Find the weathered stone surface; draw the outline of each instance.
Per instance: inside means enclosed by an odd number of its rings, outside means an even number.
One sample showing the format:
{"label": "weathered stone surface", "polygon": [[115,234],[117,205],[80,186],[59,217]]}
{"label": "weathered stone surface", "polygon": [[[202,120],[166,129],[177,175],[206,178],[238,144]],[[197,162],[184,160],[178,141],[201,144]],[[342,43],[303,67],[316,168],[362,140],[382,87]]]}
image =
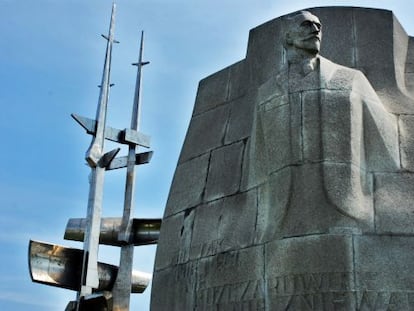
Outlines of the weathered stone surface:
{"label": "weathered stone surface", "polygon": [[[393,59],[393,40],[389,40],[393,35],[393,17],[391,11],[381,10],[366,14],[366,12],[354,11],[355,21],[355,37],[356,55],[357,57],[356,62],[358,66],[363,68],[365,73],[370,76],[370,80],[374,87],[382,88],[388,86],[390,77],[395,77],[395,72],[393,68],[395,62],[388,62]],[[371,31],[374,24],[375,26],[375,32]],[[375,51],[375,57],[373,57],[372,51]]]}
{"label": "weathered stone surface", "polygon": [[301,155],[297,157],[305,162],[309,161],[316,162],[323,160],[322,138],[320,134],[320,125],[321,109],[320,104],[321,96],[319,91],[309,91],[301,93],[301,113],[302,117],[300,130],[296,135],[302,140],[300,151]]}
{"label": "weathered stone surface", "polygon": [[397,85],[397,86],[405,95],[407,91],[406,87],[405,74],[405,69],[407,62],[409,58],[409,38],[406,33],[404,29],[395,16],[393,16],[394,45],[393,47],[394,57],[394,67]]}
{"label": "weathered stone surface", "polygon": [[355,271],[358,299],[361,307],[357,310],[413,310],[414,306],[414,279],[410,272],[414,268],[412,258],[414,251],[414,241],[413,237],[390,236],[360,236],[355,238]]}
{"label": "weathered stone surface", "polygon": [[322,113],[322,117],[318,120],[318,124],[322,127],[322,131],[318,131],[323,138],[322,148],[323,146],[324,159],[331,161],[342,163],[352,163],[357,166],[361,166],[361,156],[363,152],[361,149],[363,134],[362,106],[360,100],[350,102],[349,98],[351,94],[347,91],[340,91],[325,91],[320,93],[325,104],[321,107]]}
{"label": "weathered stone surface", "polygon": [[177,166],[166,207],[165,216],[167,216],[184,210],[188,208],[193,207],[201,203],[206,181],[210,157],[209,153],[180,164]]}
{"label": "weathered stone surface", "polygon": [[[258,154],[256,163],[266,165],[265,169],[270,172],[275,172],[286,166],[296,163],[301,160],[300,143],[301,134],[300,129],[300,118],[299,113],[294,113],[300,109],[300,105],[281,105],[274,107],[267,105],[259,106],[260,114],[257,119],[258,124],[257,127],[260,127],[260,131],[257,135],[254,148]],[[293,114],[290,110],[294,110]]]}
{"label": "weathered stone surface", "polygon": [[276,44],[269,44],[269,42],[274,42],[275,38],[280,38],[283,36],[281,27],[280,26],[280,20],[272,20],[251,30],[250,29],[247,51],[247,55],[245,60],[250,69],[250,88],[253,88],[262,84],[272,77],[273,74],[280,70],[284,57],[284,51],[282,45]]}
{"label": "weathered stone surface", "polygon": [[231,101],[240,97],[244,96],[248,93],[250,86],[249,76],[248,72],[248,68],[243,60],[230,67],[229,91],[228,94],[228,101]]}
{"label": "weathered stone surface", "polygon": [[157,256],[157,260],[155,266],[155,270],[159,270],[176,265],[176,264],[186,262],[188,259],[187,252],[183,251],[189,249],[191,241],[191,228],[193,220],[193,214],[184,212],[164,219],[162,225],[163,229],[159,237],[158,246],[164,251]]}
{"label": "weathered stone surface", "polygon": [[[299,237],[295,237],[271,242],[266,245],[266,261],[267,273],[270,278],[288,275],[298,275],[310,273],[337,272],[350,272],[353,268],[352,236],[332,235],[314,235],[316,236]],[[288,294],[292,294],[297,293],[304,294],[306,289],[301,283],[297,288],[292,287],[286,288]],[[349,275],[349,281],[347,287],[342,289],[353,290],[353,277]],[[332,288],[329,290],[340,290],[340,288]],[[285,289],[280,287],[275,289],[283,290]],[[332,251],[326,253],[327,248]],[[342,286],[344,284],[334,284]]]}
{"label": "weathered stone surface", "polygon": [[196,295],[196,310],[265,310],[264,286],[263,277],[264,267],[263,246],[256,246],[235,251],[222,253],[209,257],[201,259],[199,263],[198,276],[198,283]]}
{"label": "weathered stone surface", "polygon": [[413,37],[409,37],[409,41],[407,54],[407,58],[405,66],[405,82],[407,89],[411,94],[413,97],[414,95],[414,39]]}
{"label": "weathered stone surface", "polygon": [[345,164],[336,164],[328,163],[324,165],[324,180],[326,192],[329,201],[341,212],[356,220],[360,225],[363,230],[364,224],[372,227],[373,217],[373,205],[372,176],[366,173],[357,166]]}
{"label": "weathered stone surface", "polygon": [[226,131],[229,114],[229,105],[226,104],[193,117],[190,123],[189,127],[181,153],[179,161],[181,163],[195,157],[199,156],[223,145],[224,136]]}
{"label": "weathered stone surface", "polygon": [[[257,229],[260,243],[279,238],[329,232],[338,228],[359,228],[364,231],[371,231],[373,227],[373,209],[372,202],[360,190],[371,185],[370,181],[366,181],[367,185],[361,183],[359,171],[355,167],[342,164],[309,164],[300,166],[288,167],[272,175],[266,183],[259,187],[259,205]],[[324,175],[327,186],[324,185],[320,175]],[[338,176],[342,184],[335,181]]]}
{"label": "weathered stone surface", "polygon": [[244,142],[238,142],[233,144],[226,146],[220,148],[212,151],[206,187],[205,194],[205,201],[210,201],[236,193],[240,187],[242,164],[242,160],[244,149]]}
{"label": "weathered stone surface", "polygon": [[414,253],[414,240],[412,237],[396,236],[355,236],[355,268],[358,276],[357,281],[357,286],[359,290],[387,291],[414,291],[414,278],[406,273],[414,268],[414,263],[411,259]]}
{"label": "weathered stone surface", "polygon": [[152,291],[151,308],[153,310],[166,310],[173,311],[194,310],[195,306],[195,301],[194,296],[196,292],[197,273],[198,263],[193,261],[184,264],[180,264],[164,270],[157,271],[154,276],[153,282],[155,283],[162,284],[164,289],[159,292]]}
{"label": "weathered stone surface", "polygon": [[[304,74],[303,63],[293,64],[294,63],[288,65],[288,90],[289,94],[300,92],[320,90],[321,86],[321,75],[318,70],[312,70],[308,73]],[[320,60],[316,60],[316,66],[320,66],[319,61]],[[283,80],[283,73],[281,77]]]}
{"label": "weathered stone surface", "polygon": [[[329,59],[336,63],[342,64],[342,65],[353,68],[357,67],[356,62],[356,47],[354,43],[355,38],[354,17],[354,9],[350,7],[331,7],[328,13],[322,8],[309,9],[311,12],[320,18],[323,26],[323,43],[321,47],[321,55],[329,55]],[[324,44],[327,42],[335,42],[335,44]],[[337,40],[339,36],[342,40]],[[342,21],[339,23],[336,21]]]}
{"label": "weathered stone surface", "polygon": [[242,193],[219,200],[213,202],[199,207],[195,210],[194,223],[189,257],[192,259],[201,258],[209,256],[213,256],[221,252],[244,248],[253,244],[257,214],[257,192],[254,190],[248,192]]}
{"label": "weathered stone surface", "polygon": [[251,117],[253,113],[255,106],[254,97],[246,95],[238,98],[234,100],[230,103],[230,115],[229,119],[228,126],[225,137],[225,144],[230,144],[234,142],[248,138],[250,135],[253,121]]}
{"label": "weathered stone surface", "polygon": [[[414,172],[414,141],[410,138],[414,132],[413,66],[414,44],[390,11],[370,9],[333,7],[309,9],[318,17],[307,13],[293,14],[272,20],[251,30],[246,58],[207,78],[200,83],[196,104],[168,201],[158,247],[153,285],[152,310],[345,310],[414,310],[414,279],[411,275],[414,244]],[[323,24],[322,50],[318,39],[319,21]],[[300,41],[309,32],[310,37]]]}
{"label": "weathered stone surface", "polygon": [[353,254],[352,236],[330,235],[322,235],[284,239],[272,242],[265,246],[266,287],[268,300],[266,310],[356,310],[354,293]]}
{"label": "weathered stone surface", "polygon": [[366,148],[365,158],[366,162],[366,169],[370,171],[389,172],[394,172],[399,170],[401,166],[399,143],[398,124],[397,119],[394,115],[386,113],[383,111],[375,111],[376,107],[373,105],[366,105],[363,109],[363,113],[366,117],[364,125],[364,140]]}
{"label": "weathered stone surface", "polygon": [[[361,10],[355,8],[337,7],[328,9],[324,8],[309,9],[320,18],[324,26],[321,54],[340,64],[361,70],[368,78],[390,112],[401,113],[413,113],[412,98],[407,98],[404,68],[407,58],[408,36],[390,10],[365,9]],[[344,40],[336,40],[339,36]]]}
{"label": "weathered stone surface", "polygon": [[195,116],[212,109],[223,104],[227,101],[229,94],[229,86],[230,68],[228,67],[200,81],[196,98],[196,103],[194,109],[193,115]]}
{"label": "weathered stone surface", "polygon": [[401,160],[402,168],[410,171],[414,171],[414,135],[411,134],[414,133],[414,115],[402,115],[399,117],[400,139],[400,144]]}
{"label": "weathered stone surface", "polygon": [[375,174],[375,219],[376,231],[381,234],[387,233],[396,234],[414,234],[414,174],[410,173],[403,174]]}

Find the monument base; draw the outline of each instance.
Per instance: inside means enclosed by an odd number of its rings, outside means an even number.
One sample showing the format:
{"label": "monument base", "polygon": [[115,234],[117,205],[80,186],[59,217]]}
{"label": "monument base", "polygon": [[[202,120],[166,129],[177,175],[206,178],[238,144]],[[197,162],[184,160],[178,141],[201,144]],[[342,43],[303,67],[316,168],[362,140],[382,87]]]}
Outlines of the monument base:
{"label": "monument base", "polygon": [[388,236],[332,233],[288,238],[240,250],[226,252],[180,264],[155,274],[154,282],[162,283],[170,289],[165,295],[158,295],[158,299],[152,301],[154,310],[161,310],[163,306],[169,306],[169,310],[247,310],[251,311],[258,310],[395,310],[414,310],[414,280],[407,271],[414,271],[414,262],[412,258],[414,247],[414,237],[404,236]]}
{"label": "monument base", "polygon": [[[351,7],[324,7],[294,13],[274,19],[250,31],[246,58],[200,81],[193,114],[171,187],[158,243],[152,287],[151,310],[275,311],[340,310],[354,311],[379,310],[414,310],[414,277],[410,274],[414,267],[414,138],[414,94],[408,86],[413,85],[414,38],[407,35],[391,11]],[[323,24],[323,44],[320,48],[316,36]],[[300,36],[311,30],[310,41]]]}

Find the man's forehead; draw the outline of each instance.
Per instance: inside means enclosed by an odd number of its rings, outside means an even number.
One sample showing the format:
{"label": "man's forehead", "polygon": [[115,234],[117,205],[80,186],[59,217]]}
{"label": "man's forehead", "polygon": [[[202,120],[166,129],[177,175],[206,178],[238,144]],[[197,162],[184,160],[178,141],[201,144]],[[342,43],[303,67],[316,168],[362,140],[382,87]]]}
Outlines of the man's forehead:
{"label": "man's forehead", "polygon": [[316,23],[321,24],[319,18],[316,16],[307,11],[303,11],[294,16],[294,19],[297,24],[300,24],[305,21],[308,21]]}

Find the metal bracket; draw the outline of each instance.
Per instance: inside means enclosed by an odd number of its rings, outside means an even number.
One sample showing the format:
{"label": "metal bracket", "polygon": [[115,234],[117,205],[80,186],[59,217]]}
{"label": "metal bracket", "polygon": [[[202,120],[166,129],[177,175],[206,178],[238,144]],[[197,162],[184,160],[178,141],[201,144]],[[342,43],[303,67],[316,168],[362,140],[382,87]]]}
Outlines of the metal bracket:
{"label": "metal bracket", "polygon": [[[133,144],[138,145],[142,147],[149,148],[151,139],[150,136],[137,131],[131,129],[127,129],[121,130],[107,126],[105,129],[105,139],[119,143],[128,145]],[[71,114],[72,118],[86,130],[87,134],[92,135],[96,135],[97,121],[92,119],[80,116],[76,114]]]}
{"label": "metal bracket", "polygon": [[[128,156],[123,156],[123,157],[119,157],[112,160],[110,164],[106,167],[106,170],[113,170],[127,167]],[[136,154],[135,165],[138,165],[145,164],[149,163],[152,157],[153,153],[153,151],[149,151],[149,152],[140,153]]]}

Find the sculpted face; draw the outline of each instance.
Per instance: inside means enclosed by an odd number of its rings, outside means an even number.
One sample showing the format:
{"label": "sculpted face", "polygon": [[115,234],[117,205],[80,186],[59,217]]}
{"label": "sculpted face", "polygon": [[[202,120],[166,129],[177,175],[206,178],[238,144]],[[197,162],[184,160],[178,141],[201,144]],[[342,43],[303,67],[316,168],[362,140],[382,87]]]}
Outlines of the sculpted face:
{"label": "sculpted face", "polygon": [[296,47],[298,49],[304,50],[307,52],[315,55],[319,53],[322,35],[321,30],[322,25],[317,17],[308,12],[304,11],[292,17],[290,23],[289,28],[286,34],[286,42],[288,45]]}

